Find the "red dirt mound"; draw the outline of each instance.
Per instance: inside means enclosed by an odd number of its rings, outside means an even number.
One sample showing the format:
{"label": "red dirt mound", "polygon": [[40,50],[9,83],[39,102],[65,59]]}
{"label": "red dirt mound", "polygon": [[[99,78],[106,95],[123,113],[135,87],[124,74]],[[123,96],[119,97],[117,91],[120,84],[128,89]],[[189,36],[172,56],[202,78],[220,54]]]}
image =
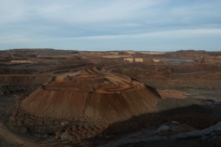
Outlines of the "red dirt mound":
{"label": "red dirt mound", "polygon": [[153,91],[142,84],[128,77],[105,73],[93,74],[83,73],[77,76],[69,75],[54,78],[48,83],[39,88],[28,97],[22,100],[19,107],[11,118],[11,120],[15,126],[24,126],[33,133],[41,134],[54,133],[60,130],[70,130],[70,128],[75,125],[85,126],[98,126],[102,125],[106,127],[114,123],[127,120],[136,116],[144,114],[151,113],[156,111],[155,107],[159,99],[159,98]]}
{"label": "red dirt mound", "polygon": [[86,76],[84,75],[79,77],[72,77],[68,76],[64,77],[62,82],[58,76],[59,82],[55,81],[38,89],[27,98],[21,102],[21,108],[28,113],[29,113],[38,117],[46,117],[66,119],[73,119],[88,122],[101,122],[106,124],[110,124],[116,122],[128,119],[134,116],[155,111],[155,106],[159,98],[154,94],[142,84],[132,80],[128,81],[114,75],[105,75],[101,77],[100,76],[90,75]]}

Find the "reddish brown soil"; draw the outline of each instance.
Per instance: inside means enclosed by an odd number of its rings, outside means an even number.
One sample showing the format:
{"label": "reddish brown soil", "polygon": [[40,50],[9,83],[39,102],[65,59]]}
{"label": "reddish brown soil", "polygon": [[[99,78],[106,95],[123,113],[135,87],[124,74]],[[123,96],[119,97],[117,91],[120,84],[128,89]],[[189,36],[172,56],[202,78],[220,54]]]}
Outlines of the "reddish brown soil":
{"label": "reddish brown soil", "polygon": [[[30,126],[37,126],[32,131],[32,133],[42,134],[55,133],[55,132],[66,128],[67,130],[62,133],[60,133],[66,137],[66,139],[73,140],[71,141],[96,136],[107,128],[101,126],[98,132],[91,132],[86,128],[90,128],[92,124],[99,125],[99,124],[107,126],[118,122],[127,120],[135,116],[150,113],[156,111],[155,106],[160,98],[149,89],[140,83],[132,80],[128,77],[123,76],[119,77],[109,73],[102,73],[91,68],[91,71],[90,68],[85,70],[84,74],[77,77],[71,76],[59,76],[54,78],[43,86],[39,88],[28,97],[21,101],[19,107],[11,118],[11,120],[15,126],[21,127]],[[72,127],[80,123],[88,124],[81,127],[85,128],[85,134],[73,132]],[[42,128],[42,125],[46,126],[50,124],[50,121],[53,121],[57,127],[52,127]]]}
{"label": "reddish brown soil", "polygon": [[169,98],[171,98],[184,99],[188,97],[186,93],[184,92],[179,91],[175,90],[158,90],[158,92],[161,96],[162,99]]}
{"label": "reddish brown soil", "polygon": [[[207,127],[217,122],[221,117],[215,112],[221,112],[219,105],[221,93],[221,52],[188,51],[170,52],[163,54],[144,54],[135,51],[132,55],[127,52],[89,52],[67,51],[44,49],[40,50],[36,49],[30,50],[23,50],[11,50],[1,52],[0,59],[0,95],[8,96],[17,95],[17,104],[12,116],[12,106],[2,101],[1,110],[8,110],[8,113],[1,112],[2,125],[7,124],[12,131],[33,135],[44,139],[37,145],[48,146],[61,146],[68,145],[72,146],[78,141],[83,146],[86,138],[97,137],[91,141],[96,142],[98,136],[105,134],[127,132],[142,127],[151,127],[175,120],[199,129]],[[171,63],[163,60],[155,63],[153,59],[186,59],[194,61],[190,63]],[[123,57],[128,55],[132,58],[143,58],[143,63],[129,63],[125,62]],[[59,139],[49,139],[55,137],[56,131],[61,140],[62,135],[73,142],[60,141]],[[116,58],[103,58],[109,56],[119,56]],[[27,61],[25,64],[19,61]],[[103,139],[104,142],[109,139]],[[161,95],[162,99],[158,99]]]}

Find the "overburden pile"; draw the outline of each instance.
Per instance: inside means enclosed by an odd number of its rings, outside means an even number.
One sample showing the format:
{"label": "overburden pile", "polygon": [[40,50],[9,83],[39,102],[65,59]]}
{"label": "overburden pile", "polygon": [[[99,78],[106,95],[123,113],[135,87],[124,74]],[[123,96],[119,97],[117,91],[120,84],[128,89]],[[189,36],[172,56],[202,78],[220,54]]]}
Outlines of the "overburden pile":
{"label": "overburden pile", "polygon": [[79,74],[73,74],[54,77],[47,83],[42,86],[26,98],[22,100],[11,118],[11,121],[15,127],[17,127],[18,131],[22,130],[28,131],[33,134],[46,137],[49,135],[57,134],[57,137],[61,137],[73,141],[78,139],[94,137],[104,131],[109,126],[115,123],[125,121],[137,116],[144,114],[151,113],[156,111],[155,107],[160,97],[143,84],[126,76],[117,74],[105,73],[93,73],[85,71]]}

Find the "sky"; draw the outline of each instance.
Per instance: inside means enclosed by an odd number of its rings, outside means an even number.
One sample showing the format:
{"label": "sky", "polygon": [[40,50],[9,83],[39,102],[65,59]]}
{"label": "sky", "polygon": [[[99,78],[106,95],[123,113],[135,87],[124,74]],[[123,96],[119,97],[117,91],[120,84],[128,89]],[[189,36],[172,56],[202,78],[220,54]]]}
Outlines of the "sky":
{"label": "sky", "polygon": [[167,51],[186,50],[191,49],[196,50],[221,51],[221,0],[92,0],[15,0],[0,0],[0,50],[16,48],[45,48],[66,49],[96,51],[119,50],[152,51]]}

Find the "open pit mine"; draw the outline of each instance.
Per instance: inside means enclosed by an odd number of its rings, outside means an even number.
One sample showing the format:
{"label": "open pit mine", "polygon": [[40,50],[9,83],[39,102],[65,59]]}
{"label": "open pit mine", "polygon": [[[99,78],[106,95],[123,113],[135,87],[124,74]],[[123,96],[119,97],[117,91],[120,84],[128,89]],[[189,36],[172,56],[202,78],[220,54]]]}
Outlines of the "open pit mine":
{"label": "open pit mine", "polygon": [[9,50],[0,51],[0,147],[75,147],[98,147],[146,146],[151,147],[160,146],[203,147],[216,146],[221,144],[221,83],[221,52],[210,52],[189,50],[187,51],[165,52],[153,52],[115,51],[98,52],[44,49],[13,49]]}

